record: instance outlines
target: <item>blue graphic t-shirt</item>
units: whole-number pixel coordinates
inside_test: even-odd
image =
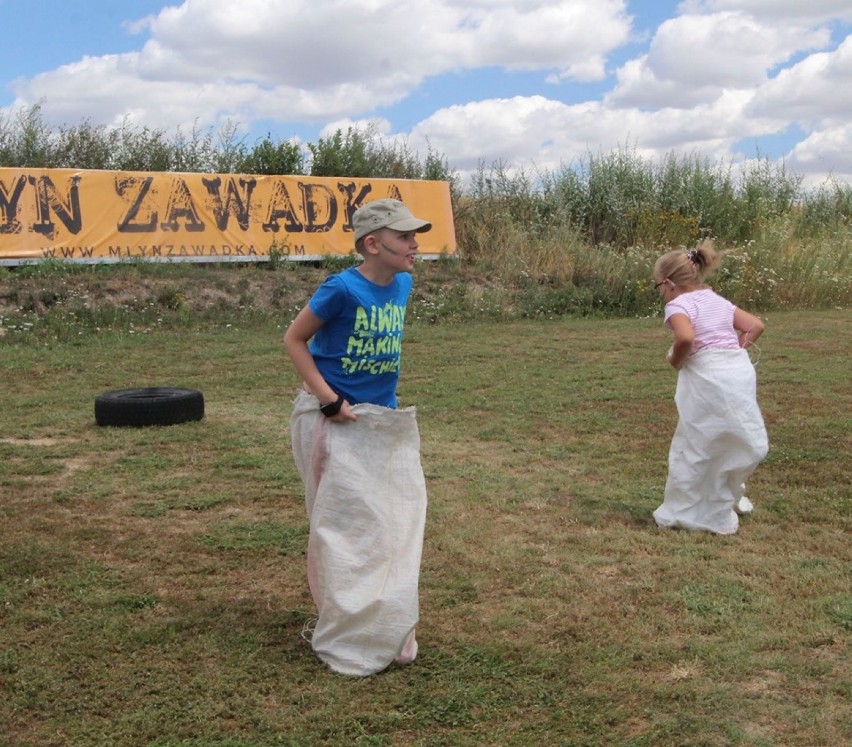
[[[319,370],[330,386],[352,404],[368,403],[397,408],[396,392],[400,368],[400,356],[406,305],[413,283],[410,273],[398,273],[388,286],[377,285],[366,278],[354,267],[331,276],[319,287],[309,301],[310,308],[325,323],[308,344]]]

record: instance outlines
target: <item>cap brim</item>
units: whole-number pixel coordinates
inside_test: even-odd
[[[387,225],[386,228],[402,232],[415,232],[419,233],[424,232],[428,232],[432,227],[432,223],[415,218],[405,218]]]

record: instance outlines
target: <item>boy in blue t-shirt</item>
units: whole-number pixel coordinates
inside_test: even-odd
[[[418,655],[415,630],[419,617],[418,587],[427,501],[425,481],[419,455],[419,438],[414,407],[398,409],[396,396],[406,304],[413,284],[411,273],[418,251],[417,234],[431,229],[431,223],[416,217],[398,200],[384,199],[368,203],[354,212],[352,219],[356,247],[364,262],[327,278],[292,322],[283,338],[287,351],[304,382],[304,390],[297,395],[290,424],[294,459],[303,481],[310,527],[306,554],[308,583],[319,614],[311,636],[311,647],[322,660],[339,673],[366,677],[394,663],[408,664]]]
[[[363,263],[328,278],[293,321],[284,336],[285,347],[294,365],[304,380],[306,389],[319,399],[321,412],[335,423],[358,419],[351,409],[353,404],[368,403],[395,408],[405,310],[413,282],[411,275],[418,249],[416,234],[431,230],[431,223],[413,216],[404,203],[391,199],[382,199],[364,205],[354,212],[352,220],[356,250],[363,256]]]

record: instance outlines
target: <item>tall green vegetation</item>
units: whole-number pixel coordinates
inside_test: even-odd
[[[850,272],[850,219],[852,215],[852,186],[832,179],[815,189],[804,189],[801,177],[760,156],[739,166],[713,162],[696,154],[670,154],[657,162],[643,158],[626,146],[609,153],[588,153],[555,170],[531,172],[500,162],[482,164],[463,181],[443,155],[430,149],[425,155],[412,151],[405,140],[383,137],[376,128],[339,130],[312,143],[273,139],[271,134],[249,146],[231,122],[216,132],[195,127],[188,133],[178,130],[173,134],[125,123],[116,128],[85,122],[55,131],[45,123],[39,105],[0,119],[0,166],[298,175],[441,180],[450,182],[460,265],[527,299],[499,305],[545,315],[602,313],[636,315],[654,313],[659,303],[649,283],[650,268],[660,252],[711,237],[727,255],[715,284],[734,301],[756,309],[846,307],[852,295]]]
[[[441,156],[430,149],[422,161],[419,154],[411,151],[405,141],[388,141],[380,136],[375,127],[371,126],[365,131],[349,127],[345,132],[339,129],[330,136],[318,140],[316,144],[308,143],[307,148],[310,153],[311,175],[316,176],[343,176],[367,178],[420,179],[454,181],[454,176],[446,162]]]
[[[431,150],[423,157],[409,150],[406,142],[384,139],[373,126],[364,131],[353,128],[338,131],[313,143],[302,144],[295,139],[275,141],[270,133],[250,146],[233,122],[227,122],[216,132],[195,127],[188,133],[179,128],[171,135],[162,130],[134,126],[126,120],[120,127],[96,125],[88,121],[54,130],[44,120],[40,105],[0,118],[0,167],[57,168],[297,175],[452,180],[453,175],[445,161]]]

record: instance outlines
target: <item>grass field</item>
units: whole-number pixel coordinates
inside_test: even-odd
[[[280,326],[256,323],[196,331],[108,332],[59,343],[0,346],[4,402],[0,411],[0,744],[10,747],[270,747],[274,745],[476,745],[833,747],[851,743],[849,637],[852,622],[850,530],[850,315],[845,310],[770,313],[758,361],[759,395],[771,439],[771,452],[748,486],[756,508],[732,538],[658,529],[650,515],[661,500],[668,445],[675,426],[674,373],[663,361],[670,340],[657,319],[520,321],[408,327],[400,404],[417,404],[430,503],[421,579],[420,654],[415,664],[363,680],[333,675],[314,657],[301,631],[314,615],[303,568],[308,526],[286,426],[297,381],[282,352]],[[197,387],[206,395],[205,420],[166,428],[100,428],[94,424],[93,397],[107,389],[149,385]]]

